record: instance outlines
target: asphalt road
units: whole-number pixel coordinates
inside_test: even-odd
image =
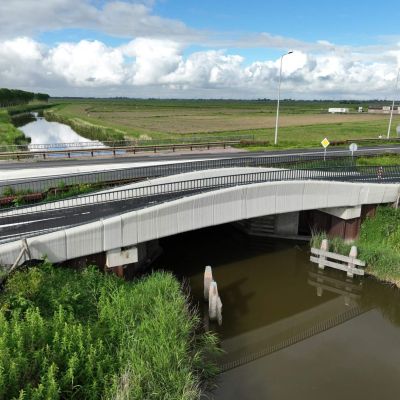
[[[134,155],[127,157],[119,156],[115,158],[103,158],[65,159],[17,162],[4,161],[0,162],[0,170],[12,170],[26,168],[42,168],[72,166],[102,165],[113,164],[120,164],[136,162],[155,162],[164,161],[187,160],[230,158],[266,156],[274,156],[300,154],[305,155],[310,154],[317,155],[321,155],[325,152],[320,148],[313,149],[308,148],[304,149],[276,150],[256,152],[241,151],[235,152],[225,152],[211,153],[206,151],[180,154],[174,153],[154,153],[143,155]],[[360,146],[355,155],[366,155],[386,153],[400,153],[400,145],[384,145],[382,146]],[[327,149],[327,154],[344,155],[350,155],[348,148],[335,147]]]

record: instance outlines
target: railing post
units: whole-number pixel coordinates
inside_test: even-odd
[[[325,266],[326,257],[320,253],[319,258],[318,268],[324,270]],[[323,239],[321,243],[320,250],[323,251],[328,251],[329,247],[329,244],[328,239]]]

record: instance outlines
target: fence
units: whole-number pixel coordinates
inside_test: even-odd
[[[198,144],[210,142],[225,142],[234,141],[238,142],[243,141],[265,141],[269,139],[265,136],[263,136],[252,134],[245,134],[241,135],[232,135],[228,136],[220,135],[214,135],[182,136],[177,139],[157,139],[145,140],[137,139],[127,140],[105,141],[101,142],[97,140],[82,142],[58,143],[29,144],[27,145],[14,145],[0,146],[0,152],[22,152],[30,149],[33,153],[37,150],[57,150],[80,149],[88,149],[92,148],[99,149],[114,148],[136,147],[134,146],[145,147],[160,146],[165,145],[194,144]]]
[[[390,167],[390,174],[387,167],[386,176],[377,176],[376,167],[364,166],[355,170],[347,168],[337,168],[314,170],[288,169],[282,170],[203,178],[152,185],[134,188],[91,194],[68,199],[31,206],[23,206],[4,210],[0,215],[0,219],[6,215],[12,216],[78,207],[96,204],[97,208],[102,204],[113,202],[119,202],[134,199],[144,199],[143,206],[147,204],[152,205],[157,201],[161,202],[186,196],[191,194],[236,186],[267,182],[303,180],[322,180],[339,181],[360,182],[364,181],[382,183],[400,182],[400,166]],[[154,197],[162,197],[159,199]]]
[[[345,167],[350,169],[354,168],[354,159],[351,157],[327,157],[326,161],[323,160],[323,155],[287,155],[283,156],[244,157],[236,158],[183,162],[112,170],[95,172],[63,175],[57,175],[43,178],[29,179],[22,179],[12,183],[5,181],[0,182],[0,195],[4,192],[6,188],[9,193],[17,193],[21,191],[29,191],[33,193],[40,192],[44,192],[52,188],[83,184],[123,182],[129,182],[141,179],[175,175],[190,172],[211,169],[215,169],[239,167],[266,167],[308,169],[319,169],[337,167]]]
[[[323,270],[326,267],[328,267],[346,272],[348,277],[354,277],[352,276],[357,275],[364,276],[364,269],[359,267],[365,267],[365,262],[357,259],[357,250],[356,246],[352,246],[349,256],[346,256],[328,251],[328,240],[324,239],[321,244],[321,249],[311,248],[311,252],[310,261],[318,264],[318,267]]]

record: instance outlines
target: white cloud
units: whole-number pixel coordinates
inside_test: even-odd
[[[245,60],[242,56],[219,50],[197,51],[185,56],[186,49],[181,43],[168,39],[138,38],[123,46],[109,47],[99,41],[81,41],[77,43],[61,43],[51,48],[25,37],[0,42],[0,87],[16,87],[41,91],[49,91],[52,95],[111,96],[173,97],[233,97],[240,98],[275,97],[279,71],[280,59],[266,61],[262,60],[246,65]],[[392,96],[394,81],[399,60],[400,48],[379,54],[379,61],[367,62],[358,55],[345,50],[330,52],[324,51],[314,54],[297,51],[283,59],[283,96],[297,98],[383,98]]]
[[[118,85],[122,84],[124,80],[124,59],[122,53],[119,49],[113,49],[109,48],[99,41],[89,41],[83,40],[76,44],[67,43],[63,43],[50,50],[47,55],[43,60],[43,66],[54,74],[64,78],[69,84],[79,86],[93,86]]]
[[[182,52],[183,48],[179,43],[169,40],[142,38],[137,38],[121,48],[123,54],[136,59],[132,66],[129,82],[135,85],[140,85],[157,84],[161,82],[164,76],[169,74],[175,71],[182,59]]]
[[[68,28],[80,28],[98,30],[111,35],[130,38],[138,36],[178,38],[188,40],[199,34],[180,21],[159,17],[152,14],[152,2],[144,1],[136,1],[130,2],[115,0],[109,1],[103,7],[97,8],[88,0],[53,0],[49,1],[29,0],[1,0],[0,5],[0,37],[7,38],[12,38],[18,35],[32,35],[36,33]]]

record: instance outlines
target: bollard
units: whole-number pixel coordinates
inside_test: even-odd
[[[348,262],[348,266],[349,270],[347,272],[347,276],[351,278],[353,278],[353,272],[349,269],[356,268],[354,262],[350,261]],[[350,257],[354,259],[357,258],[358,253],[357,248],[356,246],[352,246],[350,251],[349,256]]]
[[[218,295],[217,304],[217,311],[216,309],[217,317],[217,321],[219,326],[223,325],[222,324],[222,302],[219,296]]]
[[[329,249],[329,244],[328,239],[323,239],[321,243],[321,245],[320,249],[323,251],[328,251]],[[325,267],[324,262],[326,261],[326,257],[322,255],[320,255],[319,258],[318,268],[323,270]]]
[[[209,292],[209,318],[211,321],[217,319],[217,312],[218,294],[217,283],[213,280],[210,285]]]
[[[207,266],[205,267],[204,278],[204,300],[207,301],[208,301],[209,297],[209,291],[211,282],[213,281],[212,270],[211,266]]]

